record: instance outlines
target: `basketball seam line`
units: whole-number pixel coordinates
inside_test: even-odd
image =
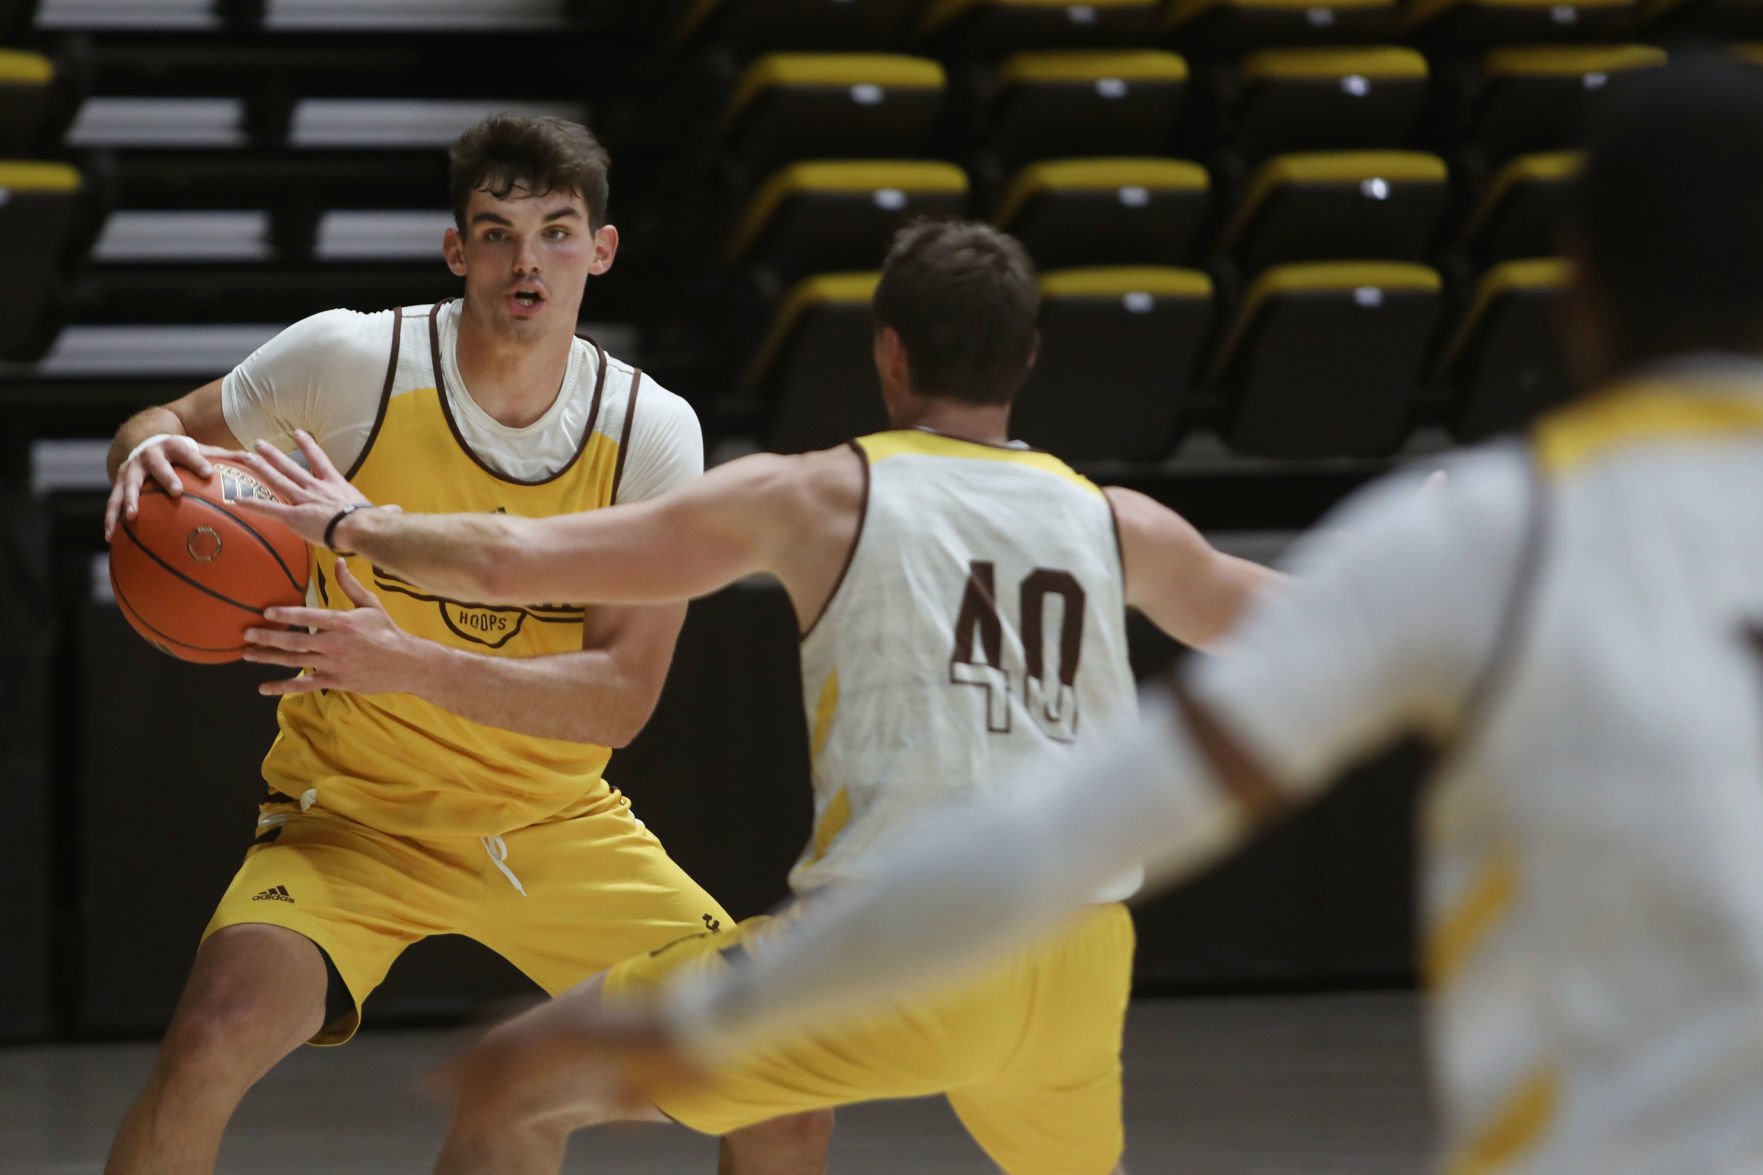
[[[231,606],[255,615],[261,615],[261,609],[240,603],[204,585],[173,567],[138,538],[125,520],[122,525],[122,530],[142,552],[172,575],[200,591]]]
[[[225,506],[208,499],[198,494],[187,494],[185,496],[221,513],[244,529],[249,534],[272,556],[283,571],[291,587],[304,594],[305,589],[295,578],[287,564],[273,545],[244,518]]]
[[[175,638],[148,622],[137,606],[133,605],[121,589],[112,570],[110,577],[113,595],[124,610],[133,615],[134,619],[157,636],[167,642],[193,651],[218,653],[243,652],[247,646],[243,645],[232,647],[216,647],[202,646]]]

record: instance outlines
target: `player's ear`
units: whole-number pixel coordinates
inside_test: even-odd
[[[1042,340],[1041,333],[1036,329],[1027,361],[1025,372],[1032,373],[1037,363]]]
[[[463,238],[457,228],[449,226],[444,232],[443,249],[444,257],[451,272],[456,276],[462,277],[466,276],[466,269]]]
[[[607,272],[611,267],[615,258],[620,238],[617,228],[611,224],[607,224],[594,231],[594,251],[589,271],[592,276],[600,276]]]

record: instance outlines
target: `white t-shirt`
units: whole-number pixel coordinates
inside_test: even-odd
[[[363,313],[340,309],[319,313],[288,327],[239,364],[221,383],[223,417],[236,438],[247,446],[261,439],[291,450],[293,429],[303,428],[313,436],[340,470],[353,468],[375,425],[390,351],[395,311]],[[498,473],[515,480],[536,481],[556,473],[575,456],[590,412],[598,373],[596,347],[576,339],[558,397],[539,419],[519,429],[500,424],[472,399],[458,371],[456,356],[460,302],[445,305],[440,314],[442,361],[452,415],[471,450]],[[645,374],[616,501],[628,503],[654,498],[703,473],[702,434],[692,407]],[[607,355],[607,379],[628,385],[635,372],[629,365]]]

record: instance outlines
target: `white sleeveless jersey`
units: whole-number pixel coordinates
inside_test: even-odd
[[[1010,783],[1032,759],[1063,754],[1136,716],[1136,689],[1128,660],[1121,556],[1112,509],[1099,488],[1047,453],[959,440],[922,430],[880,433],[851,443],[866,465],[866,494],[859,530],[843,577],[800,647],[816,799],[814,835],[790,877],[797,892],[866,875],[882,845],[932,811]],[[1120,900],[1137,889],[1136,874],[1094,895],[1096,901]]]
[[[1542,425],[1533,448],[1542,483],[1529,581],[1521,577],[1510,664],[1490,688],[1484,726],[1437,788],[1426,820],[1428,960],[1441,1082],[1460,1156],[1493,1138],[1535,1139],[1513,1155],[1515,1172],[1763,1172],[1763,386],[1723,387],[1716,381],[1695,387],[1640,386],[1562,414]]]
[[[1542,421],[1529,445],[1495,445],[1460,460],[1444,490],[1417,494],[1412,483],[1374,492],[1348,520],[1345,541],[1318,540],[1293,581],[1193,676],[1197,696],[1279,780],[1315,780],[1403,725],[1431,733],[1445,750],[1422,813],[1423,972],[1448,1171],[1550,1175],[1763,1173],[1763,367],[1698,361],[1587,399]]]

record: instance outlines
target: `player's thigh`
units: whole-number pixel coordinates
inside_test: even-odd
[[[503,877],[487,852],[483,860],[487,897],[467,932],[514,964],[550,994],[561,992],[623,960],[688,936],[732,927],[733,921],[717,901],[668,855],[661,842],[622,806],[504,834],[505,864],[519,884]]]
[[[958,1116],[995,1162],[1010,1173],[1061,1173],[1105,1175],[1117,1166],[1123,1148],[1121,1051],[1132,969],[1133,935],[1130,917],[1122,906],[1113,905],[1094,909],[1026,955],[1024,966],[1033,973],[1034,1003],[1023,1024],[1020,1048],[996,1075],[951,1092],[948,1097]]]
[[[264,925],[279,927],[311,941],[334,970],[336,987],[324,1026],[313,1037],[315,1043],[342,1043],[356,1030],[362,1005],[406,946],[430,934],[449,932],[465,920],[465,911],[481,899],[471,865],[463,862],[464,854],[394,838],[336,818],[291,814],[272,840],[264,837],[248,851],[204,933],[205,944],[228,928]]]
[[[1000,1070],[1018,1041],[1013,1026],[1024,1018],[1025,1000],[1021,985],[989,976],[925,999],[876,1005],[862,1014],[769,1044],[718,1070],[706,1081],[688,1086],[656,1085],[651,1091],[656,1105],[668,1116],[702,1133],[724,1135],[768,1120],[865,1101],[930,1095],[956,1088]],[[604,990],[607,1002],[644,997],[672,978],[728,967],[728,958],[775,927],[772,919],[756,918],[725,932],[700,934],[623,962],[607,973]]]

